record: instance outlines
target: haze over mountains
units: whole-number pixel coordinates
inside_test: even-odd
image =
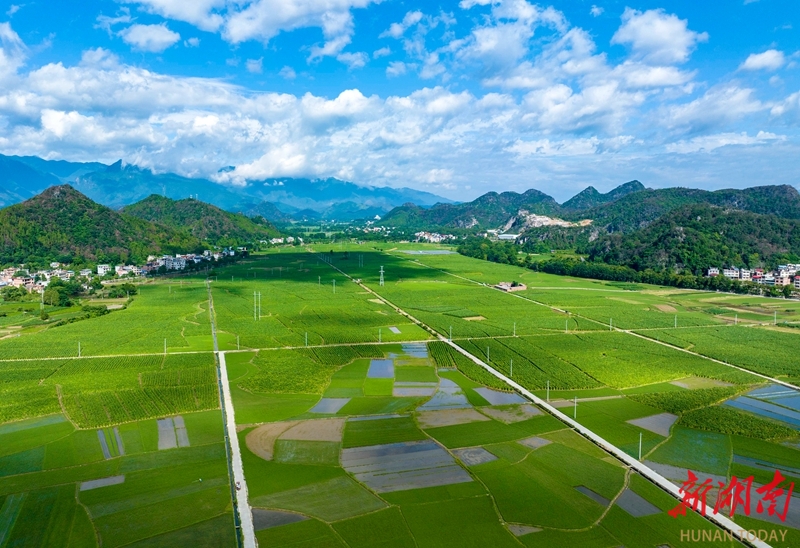
[[[157,194],[176,199],[194,197],[228,211],[273,218],[276,210],[288,220],[316,219],[347,220],[369,218],[384,214],[393,208],[407,202],[428,206],[449,200],[426,192],[405,188],[374,187],[362,186],[332,178],[316,180],[297,178],[280,178],[249,182],[244,186],[225,185],[201,178],[188,178],[169,173],[157,174],[119,161],[109,166],[101,163],[81,163],[61,161],[50,161],[35,157],[0,156],[0,206],[10,205],[30,198],[49,187],[66,183],[98,203],[116,209],[135,203],[153,194]]]

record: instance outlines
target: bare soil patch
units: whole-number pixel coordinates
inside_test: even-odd
[[[287,440],[318,441],[341,442],[345,420],[344,418],[333,418],[331,419],[319,419],[301,421],[282,433],[278,439]]]
[[[298,421],[288,421],[284,422],[268,423],[260,426],[247,434],[245,441],[249,450],[256,455],[268,461],[273,459],[274,449],[275,442],[282,433],[298,423]]]
[[[486,320],[486,318],[482,316],[471,316],[467,317],[461,318],[467,321],[481,321]]]
[[[677,311],[673,306],[664,304],[656,304],[658,305],[654,305],[657,309],[663,312],[672,313],[678,312]]]

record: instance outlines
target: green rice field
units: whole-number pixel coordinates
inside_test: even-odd
[[[784,474],[783,488],[800,480],[800,442],[790,390],[753,373],[790,383],[800,378],[798,366],[800,306],[791,301],[560,277],[455,255],[408,255],[402,251],[433,249],[424,245],[338,244],[333,248],[293,247],[255,255],[215,271],[212,279],[190,276],[145,283],[124,310],[50,328],[21,313],[3,317],[0,345],[0,546],[218,547],[240,545],[224,425],[212,325],[216,328],[218,349],[225,354],[239,446],[258,546],[317,547],[581,546],[586,547],[740,546],[736,543],[687,541],[681,531],[716,527],[692,512],[675,520],[666,513],[679,502],[539,405],[531,403],[456,347],[520,384],[575,421],[679,486],[689,469],[721,481],[752,476],[758,485],[770,482],[776,468]],[[755,512],[733,519],[747,529],[788,530],[789,539],[800,537],[800,522],[777,523]],[[524,282],[526,290],[508,294],[491,287],[501,281]]]

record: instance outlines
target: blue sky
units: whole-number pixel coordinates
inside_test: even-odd
[[[270,177],[337,177],[363,184],[409,186],[465,201],[488,191],[537,188],[563,200],[590,184],[604,192],[634,177],[651,187],[686,186],[712,189],[795,182],[800,164],[800,39],[800,9],[795,1],[650,2],[578,1],[536,4],[525,0],[467,0],[437,3],[393,0],[95,0],[73,1],[0,2],[0,152],[78,161],[123,159],[141,166],[235,184]]]

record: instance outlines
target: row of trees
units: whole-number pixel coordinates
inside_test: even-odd
[[[792,286],[777,287],[733,280],[722,276],[708,277],[647,269],[638,271],[628,266],[607,264],[603,262],[569,258],[554,258],[537,261],[527,254],[523,257],[518,253],[519,247],[509,242],[494,242],[484,238],[469,238],[456,249],[462,255],[504,264],[510,264],[545,273],[619,282],[642,283],[692,289],[697,289],[761,295],[776,297],[781,296],[789,297],[793,291]]]

